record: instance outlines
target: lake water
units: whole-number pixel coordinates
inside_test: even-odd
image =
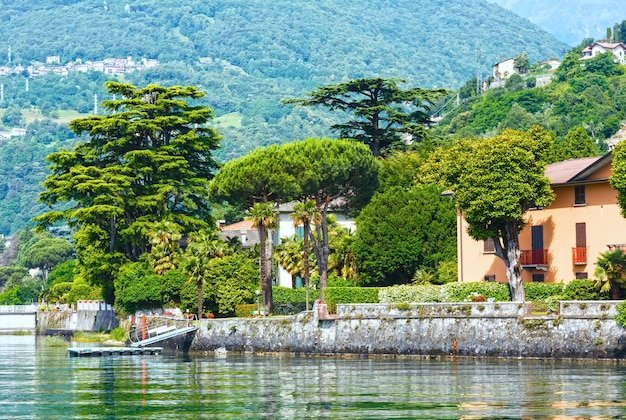
[[[322,419],[505,418],[626,418],[626,364],[615,362],[567,362],[520,360],[500,360],[356,359],[324,357],[193,355],[121,356],[85,358],[68,358],[65,348],[47,346],[43,339],[32,336],[0,336],[0,419],[168,419],[218,418],[223,419]]]

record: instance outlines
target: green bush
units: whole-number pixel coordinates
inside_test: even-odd
[[[626,327],[626,301],[619,303],[616,307],[617,313],[614,319],[615,319],[616,323],[623,327]]]
[[[272,289],[273,301],[275,305],[278,303],[305,303],[306,299],[306,290],[303,288],[292,289],[292,288],[278,286],[274,286]],[[314,301],[319,299],[319,290],[309,289],[309,301],[311,305]]]
[[[330,313],[336,313],[336,305],[344,303],[379,303],[379,287],[340,287],[338,288],[328,287],[324,289],[324,299]]]
[[[442,287],[434,285],[399,285],[379,289],[379,303],[385,303],[412,302],[443,302]]]
[[[609,292],[600,292],[598,288],[596,288],[593,280],[588,279],[580,280],[573,280],[565,286],[562,293],[564,300],[609,300],[610,296]]]
[[[258,308],[257,304],[239,304],[235,306],[235,316],[245,318],[252,317],[252,312],[258,310]]]
[[[496,301],[510,301],[511,298],[508,284],[502,283],[480,282],[469,282],[465,283],[453,282],[441,286],[442,290],[442,297],[444,302],[462,302],[470,299],[469,296],[474,293],[485,296],[487,298]]]
[[[563,293],[563,283],[547,283],[534,282],[530,283],[524,283],[523,285],[527,301],[541,301],[546,299],[551,296],[559,295]]]
[[[122,342],[126,342],[128,338],[128,335],[125,329],[121,327],[118,327],[110,331],[110,338],[113,340]]]

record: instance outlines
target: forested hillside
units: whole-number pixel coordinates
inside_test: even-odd
[[[543,87],[535,87],[536,78],[532,71],[523,77],[516,74],[508,79],[505,86],[489,89],[478,96],[472,88],[476,84],[472,80],[461,90],[462,98],[460,105],[451,110],[435,129],[442,138],[454,138],[489,137],[502,132],[506,128],[525,130],[536,124],[554,132],[561,141],[577,129],[584,129],[594,141],[600,151],[605,151],[607,147],[605,141],[616,133],[626,119],[626,83],[625,66],[614,63],[614,56],[610,53],[600,55],[581,66],[580,57],[580,47],[568,53],[549,84]],[[535,71],[544,72],[539,66],[535,66]]]
[[[229,0],[203,1],[40,0],[36,2],[0,1],[0,65],[10,69],[35,63],[44,64],[48,56],[59,56],[61,64],[109,58],[159,59],[160,65],[147,71],[127,74],[122,79],[135,84],[194,85],[207,94],[202,102],[215,110],[216,118],[213,123],[223,137],[222,147],[217,156],[222,162],[241,156],[257,146],[331,134],[327,128],[340,117],[320,109],[298,108],[281,104],[282,99],[300,96],[321,85],[362,77],[396,77],[407,80],[407,86],[456,88],[477,72],[486,76],[494,62],[526,51],[532,61],[562,56],[566,46],[535,25],[483,0],[437,2],[432,0],[391,2],[383,0],[334,2],[330,0],[307,2],[299,0],[278,0],[273,2]],[[68,111],[91,112],[96,94],[98,100],[109,99],[104,90],[105,74],[94,72],[61,76],[31,77],[27,70],[0,77],[4,100],[0,105],[3,129],[26,126],[37,119],[47,118],[56,123],[66,124]],[[0,233],[11,233],[40,210],[33,203],[46,167],[43,157],[58,146],[76,141],[65,130],[57,129],[43,133],[36,126],[28,128],[26,138],[15,137],[0,145],[4,198]],[[11,169],[22,165],[27,168],[30,179],[22,171]]]

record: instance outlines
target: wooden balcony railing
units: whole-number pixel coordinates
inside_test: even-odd
[[[587,251],[586,247],[575,247],[573,248],[572,249],[572,260],[573,264],[578,265],[582,265],[587,263]]]
[[[547,250],[521,250],[521,265],[524,266],[547,265]]]

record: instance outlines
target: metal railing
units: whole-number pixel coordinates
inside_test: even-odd
[[[587,251],[586,247],[573,247],[572,250],[572,260],[573,264],[586,264],[587,262]]]
[[[521,266],[547,265],[547,250],[540,249],[542,250],[521,250]]]

